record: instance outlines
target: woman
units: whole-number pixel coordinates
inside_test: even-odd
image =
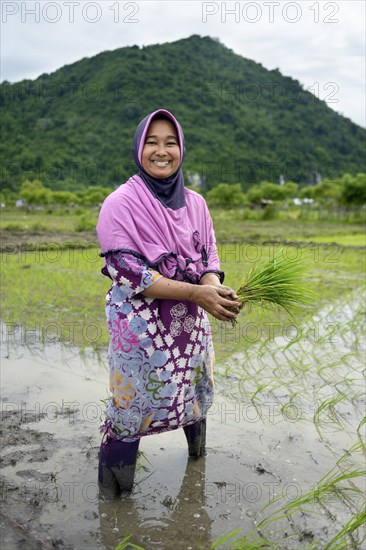
[[[182,169],[185,152],[183,133],[178,122],[169,111],[159,109],[143,119],[137,127],[133,141],[132,154],[139,172],[106,198],[99,216],[97,232],[105,264],[102,272],[114,281],[107,295],[106,315],[111,338],[108,355],[111,397],[107,402],[105,422],[101,429],[106,433],[101,445],[99,461],[99,484],[101,496],[112,497],[132,488],[139,443],[142,436],[184,427],[190,456],[200,457],[205,451],[206,412],[213,400],[213,376],[214,353],[206,312],[223,321],[233,320],[241,307],[233,290],[222,285],[224,274],[220,269],[212,223],[205,201],[199,194],[185,188]]]

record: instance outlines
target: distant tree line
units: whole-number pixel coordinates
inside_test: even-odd
[[[298,184],[290,181],[284,185],[280,185],[275,183],[264,181],[257,185],[252,185],[245,194],[239,184],[233,185],[222,183],[213,189],[207,192],[206,198],[210,206],[217,206],[223,208],[230,208],[242,205],[266,203],[266,201],[276,202],[280,202],[295,198],[304,199],[311,199],[323,205],[328,205],[361,206],[366,204],[366,173],[360,173],[353,176],[349,174],[345,174],[341,178],[334,180],[326,179],[314,186],[307,186],[300,188]]]
[[[359,173],[355,175],[345,174],[340,178],[334,180],[326,179],[316,185],[301,187],[296,183],[289,181],[283,185],[266,181],[252,185],[245,193],[241,184],[233,184],[221,183],[205,193],[205,197],[210,207],[217,207],[227,209],[243,206],[265,204],[269,202],[278,203],[288,202],[294,199],[309,199],[323,206],[330,206],[335,205],[361,207],[366,204],[366,173]],[[22,183],[19,194],[5,189],[1,195],[1,201],[5,203],[14,203],[15,199],[23,199],[27,206],[42,206],[59,205],[70,206],[74,205],[87,206],[99,206],[113,189],[109,187],[97,186],[75,191],[62,191],[49,189],[39,180],[28,180]]]
[[[54,205],[63,206],[97,206],[102,203],[108,194],[114,190],[110,188],[99,186],[91,187],[73,192],[71,191],[55,191],[44,186],[42,182],[38,180],[26,180],[21,186],[20,190],[16,193],[5,189],[1,194],[1,199],[3,203],[13,203],[17,199],[22,199],[27,206],[50,206]]]

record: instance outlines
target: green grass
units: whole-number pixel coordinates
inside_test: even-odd
[[[357,240],[365,233],[365,214],[361,212],[357,219],[346,221],[341,221],[338,215],[321,218],[312,214],[305,218],[306,211],[301,212],[305,215],[300,217],[301,211],[291,208],[287,212],[280,212],[279,220],[262,220],[263,213],[237,209],[233,210],[226,210],[212,209],[211,212],[218,241],[232,240],[261,242],[268,241],[281,241],[290,242],[295,241],[310,242],[322,237],[326,243],[334,241],[340,244],[350,244],[342,241],[342,236],[358,235]]]
[[[350,246],[365,247],[366,245],[366,232],[361,233],[347,234],[336,235],[338,234],[323,236],[325,235],[311,237],[313,242],[322,243],[336,243],[340,245],[346,246]]]
[[[46,207],[42,210],[35,210],[30,212],[23,209],[10,209],[6,208],[2,210],[1,215],[0,228],[2,229],[7,227],[10,223],[17,222],[24,231],[29,230],[34,223],[40,223],[47,227],[48,232],[72,231],[74,227],[74,223],[75,213],[69,209],[58,209],[49,214]]]
[[[41,209],[34,209],[30,211],[23,209],[5,208],[1,210],[0,229],[24,231],[39,230],[51,233],[70,232],[74,232],[80,223],[80,220],[85,220],[85,229],[91,231],[95,234],[95,228],[97,221],[99,212],[97,208],[75,207],[76,208],[59,206],[49,207],[46,206]]]
[[[108,337],[104,311],[105,295],[109,287],[109,280],[99,272],[103,264],[96,248],[77,250],[54,247],[47,250],[27,251],[15,254],[1,254],[2,288],[1,294],[2,310],[2,320],[8,323],[21,323],[24,331],[38,328],[46,340],[54,334],[77,345],[99,347],[107,345]]]

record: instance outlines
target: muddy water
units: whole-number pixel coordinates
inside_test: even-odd
[[[216,538],[235,529],[241,529],[243,535],[251,531],[259,519],[258,512],[275,494],[289,500],[304,493],[334,465],[334,446],[348,448],[354,441],[351,434],[342,434],[342,438],[327,446],[307,420],[279,414],[269,402],[267,419],[260,418],[256,409],[243,399],[231,400],[219,393],[208,417],[207,456],[197,461],[188,458],[183,430],[144,438],[140,447],[149,461],[142,458],[131,497],[111,503],[103,503],[98,499],[96,478],[100,437],[98,429],[108,377],[105,365],[93,353],[80,357],[79,351],[56,342],[43,343],[22,338],[21,333],[8,335],[2,326],[1,386],[3,423],[1,438],[1,525],[2,531],[1,548],[113,549],[124,536],[132,534],[131,541],[147,549],[207,549]],[[314,537],[324,541],[340,525],[331,525],[325,511],[314,517],[304,515],[295,526],[286,525],[295,538],[282,548],[306,548]],[[347,514],[334,503],[340,520]]]

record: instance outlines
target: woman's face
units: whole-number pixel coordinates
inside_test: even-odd
[[[152,177],[160,179],[166,178],[172,175],[178,168],[180,161],[180,150],[177,132],[173,123],[167,120],[153,120],[150,125],[147,132],[144,147],[142,153],[141,164],[144,170]]]

